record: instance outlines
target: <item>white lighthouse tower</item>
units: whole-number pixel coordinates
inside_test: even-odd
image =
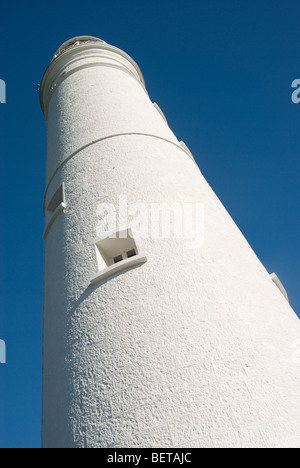
[[[300,366],[295,356],[300,337],[300,324],[276,275],[270,276],[201,174],[187,147],[174,136],[158,106],[150,101],[140,69],[126,53],[94,37],[79,37],[62,44],[45,73],[40,88],[41,105],[47,124],[47,162],[44,207],[45,216],[44,319],[43,342],[43,408],[42,437],[43,447],[300,447]]]

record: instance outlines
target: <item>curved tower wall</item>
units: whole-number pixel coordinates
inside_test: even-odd
[[[45,73],[41,87],[41,102],[47,123],[47,168],[45,201],[45,235],[43,366],[43,414],[42,435],[44,447],[94,447],[299,446],[300,434],[299,367],[293,361],[293,346],[300,335],[299,320],[203,177],[189,153],[179,142],[147,95],[141,73],[135,63],[123,52],[101,41],[80,39],[62,48]],[[204,210],[204,243],[200,232],[199,247],[190,248],[185,238],[160,239],[150,235],[135,239],[139,255],[148,259],[91,284],[99,271],[99,253],[96,247],[100,218],[99,203],[111,203],[118,209],[121,195],[129,207],[133,204],[177,203],[181,206],[202,206]]]

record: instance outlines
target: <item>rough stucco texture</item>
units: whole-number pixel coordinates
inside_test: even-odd
[[[43,447],[258,447],[300,446],[300,366],[293,363],[291,345],[300,335],[299,320],[191,159],[179,146],[178,141],[151,102],[140,84],[131,76],[116,68],[94,67],[78,71],[63,81],[53,94],[49,105],[48,132],[47,181],[51,180],[46,197],[46,206],[61,183],[65,184],[67,209],[54,221],[45,242],[43,373]],[[117,275],[96,286],[91,286],[90,281],[97,271],[95,248],[98,204],[104,201],[117,204],[120,194],[127,195],[128,203],[179,202],[203,203],[205,212],[205,241],[200,249],[190,250],[183,239],[137,239],[139,252],[147,256],[147,263]]]

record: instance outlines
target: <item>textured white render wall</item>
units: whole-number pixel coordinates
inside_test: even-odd
[[[43,376],[43,447],[257,447],[300,446],[300,366],[292,362],[293,342],[300,337],[299,320],[191,159],[183,150],[137,80],[120,69],[100,66],[80,70],[66,78],[57,88],[50,99],[48,117],[47,181],[51,181],[46,194],[46,206],[59,185],[64,182],[67,208],[54,222],[45,241]],[[98,203],[105,201],[117,204],[119,194],[126,194],[129,202],[197,202],[205,204],[205,242],[200,250],[187,250],[183,239],[138,239],[139,253],[147,256],[148,262],[94,286],[89,283],[97,271],[95,248]],[[70,62],[77,51],[67,52]]]

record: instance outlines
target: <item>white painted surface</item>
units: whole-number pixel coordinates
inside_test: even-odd
[[[47,109],[48,135],[46,207],[60,184],[65,183],[66,210],[54,221],[45,242],[43,369],[43,447],[287,447],[300,445],[300,368],[292,359],[292,344],[300,335],[299,320],[193,162],[148,98],[138,73],[131,62],[120,56],[121,67],[114,66],[118,57],[113,47],[100,44],[76,47],[61,55],[49,66],[41,92],[45,97],[53,82],[80,59],[85,65],[63,79],[42,105]],[[200,250],[187,250],[185,239],[139,239],[139,251],[148,258],[148,262],[94,286],[89,283],[97,268],[95,242],[98,204],[104,202],[117,204],[120,193],[128,196],[128,203],[199,202],[205,205],[205,244]]]

